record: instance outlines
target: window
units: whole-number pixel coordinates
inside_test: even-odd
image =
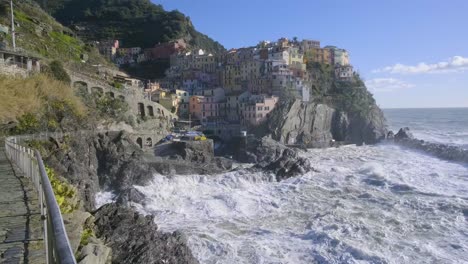
[[[258,107],[258,111],[262,111],[263,109],[263,107]]]
[[[203,112],[203,117],[205,117],[205,112]]]

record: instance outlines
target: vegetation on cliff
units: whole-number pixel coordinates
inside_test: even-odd
[[[74,127],[82,122],[87,113],[87,109],[80,99],[74,94],[70,86],[66,83],[54,79],[46,75],[36,75],[28,78],[13,78],[4,76],[0,76],[0,108],[0,124],[12,124],[11,128],[13,133],[32,133],[40,131],[54,131],[66,127]]]
[[[335,79],[334,67],[331,65],[311,62],[307,64],[307,72],[311,73],[315,80],[311,91],[314,102],[320,103],[324,103],[340,111],[364,117],[367,116],[372,108],[377,106],[372,94],[367,89],[364,82],[361,80],[360,76],[356,74],[351,81],[340,81]]]
[[[17,35],[16,40],[17,46],[21,52],[25,52],[32,55],[49,59],[56,59],[64,62],[69,61],[80,62],[82,54],[87,54],[89,58],[89,62],[93,64],[104,64],[107,62],[99,54],[96,48],[86,44],[79,39],[75,37],[74,32],[58,23],[55,19],[42,10],[34,1],[27,0],[25,1],[14,1],[14,11]],[[6,1],[0,3],[0,24],[6,25],[10,25],[10,6]],[[0,35],[0,41],[2,41],[11,47],[11,34],[8,34],[4,40]]]
[[[76,29],[82,29],[82,36],[87,40],[119,39],[123,41],[123,45],[127,47],[137,46],[142,47],[151,47],[156,44],[182,38],[186,40],[192,48],[201,48],[216,53],[223,51],[224,47],[220,44],[207,36],[195,30],[190,18],[178,11],[165,11],[161,5],[152,4],[150,0],[52,0],[46,2],[39,0],[35,0],[41,4],[47,3],[43,7],[47,10],[62,23],[68,26],[75,26]]]
[[[0,75],[0,116],[0,132],[18,134],[34,133],[44,131],[63,131],[82,130],[90,127],[98,122],[107,120],[120,121],[124,121],[131,125],[135,121],[129,120],[128,113],[129,106],[126,102],[118,98],[114,98],[85,93],[81,96],[75,94],[69,83],[58,80],[51,76],[59,75],[59,79],[68,77],[64,71],[58,70],[51,70],[51,75],[43,74],[36,75],[26,78],[20,78]]]

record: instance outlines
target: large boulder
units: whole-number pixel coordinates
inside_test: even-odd
[[[164,175],[171,175],[180,174],[184,175],[189,174],[210,174],[223,172],[232,168],[232,161],[225,158],[214,156],[214,148],[213,141],[210,139],[203,141],[176,141],[157,145],[154,152],[156,157],[148,160],[151,167],[157,172]]]
[[[194,264],[199,262],[194,257],[187,245],[187,239],[181,232],[165,233],[158,231],[158,227],[154,222],[154,216],[144,216],[136,212],[132,209],[114,204],[106,204],[94,213],[95,220],[94,222],[96,235],[105,241],[106,245],[112,249],[112,263],[143,263],[166,264]]]
[[[260,168],[264,169],[263,170],[272,172],[276,176],[276,180],[279,181],[292,177],[300,176],[310,171],[314,170],[309,160],[303,157],[299,157],[297,152],[291,149],[285,149],[282,154],[276,161],[272,162],[266,166]]]
[[[173,157],[178,156],[184,161],[204,163],[205,162],[211,162],[214,158],[214,149],[213,140],[209,139],[202,141],[175,141],[161,144],[155,147],[155,155],[162,157]]]
[[[300,157],[297,150],[288,147],[268,137],[264,137],[259,139],[255,138],[244,138],[240,143],[241,147],[238,151],[235,156],[240,162],[255,163],[253,170],[258,170],[272,172],[275,176],[277,181],[279,181],[291,177],[299,176],[313,169],[308,158]]]
[[[398,140],[409,139],[414,139],[414,137],[409,128],[407,127],[403,127],[405,128],[401,128],[398,133],[394,136],[394,139],[398,141]]]

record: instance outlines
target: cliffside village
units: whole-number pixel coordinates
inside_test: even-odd
[[[232,49],[222,54],[213,55],[200,50],[187,52],[187,44],[182,40],[156,45],[152,48],[143,49],[138,47],[120,48],[118,40],[98,42],[100,52],[119,66],[159,60],[170,60],[170,66],[164,79],[145,81],[124,77],[121,82],[140,86],[149,98],[175,113],[183,120],[188,120],[194,124],[202,125],[203,131],[210,131],[216,136],[227,138],[237,135],[248,127],[258,125],[265,121],[281,97],[288,96],[307,102],[311,100],[311,93],[316,77],[306,70],[306,63],[311,62],[332,65],[335,71],[335,78],[341,81],[352,81],[354,74],[353,67],[350,63],[348,51],[332,46],[321,47],[319,41],[307,40],[298,41],[282,38],[275,42],[263,41],[252,47]]]

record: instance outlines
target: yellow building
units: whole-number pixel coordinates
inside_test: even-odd
[[[333,59],[331,50],[326,48],[311,48],[305,52],[304,61],[305,63],[310,62],[315,62],[327,64],[333,64]]]
[[[288,65],[292,68],[300,70],[306,70],[306,65],[304,62],[304,55],[299,50],[299,48],[295,47],[290,47],[289,50],[289,58]]]

